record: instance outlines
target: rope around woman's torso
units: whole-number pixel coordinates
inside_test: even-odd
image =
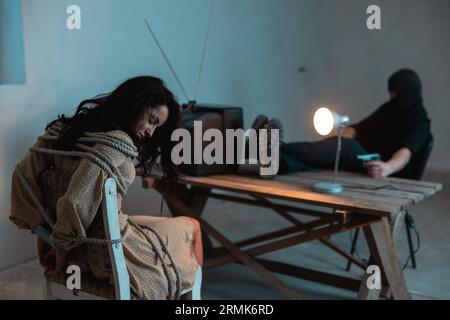
[[[124,140],[111,135],[107,133],[91,133],[87,132],[75,142],[75,147],[82,151],[67,151],[57,150],[39,147],[30,147],[31,152],[41,153],[59,156],[77,157],[89,159],[100,167],[107,175],[115,180],[119,192],[124,195],[127,187],[121,174],[114,162],[105,154],[84,143],[94,143],[103,144],[116,149],[132,159],[138,156],[137,149],[134,145]],[[181,286],[180,273],[171,256],[165,244],[158,233],[149,226],[140,225],[128,219],[128,223],[144,236],[151,245],[162,265],[168,283],[169,299],[179,299],[181,292]],[[51,210],[46,208],[40,201],[28,183],[17,165],[15,171],[19,180],[50,227],[53,230],[55,223],[50,215]],[[122,239],[99,239],[83,237],[76,237],[60,236],[61,239],[77,242],[84,243],[110,245],[116,245],[122,242]],[[174,271],[176,278],[176,289],[174,293],[173,290],[169,271],[160,251],[153,241],[146,233],[144,229],[148,230],[154,234],[158,240],[163,251],[168,257]],[[55,123],[51,127],[47,129],[46,133],[38,138],[39,140],[52,141],[58,141],[62,127],[59,123]]]

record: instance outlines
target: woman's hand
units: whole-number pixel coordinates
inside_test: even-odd
[[[43,240],[41,238],[37,237],[37,245],[39,261],[41,266],[47,269],[47,262],[45,259],[45,258],[52,248],[52,247]]]
[[[388,162],[378,161],[370,161],[372,162],[368,162],[367,167],[369,176],[375,178],[384,178],[390,176],[394,171],[390,164]]]
[[[67,252],[65,251],[55,250],[57,249],[52,248],[47,254],[45,257],[46,265],[44,272],[44,276],[53,276],[57,275],[65,269],[67,261],[66,256],[67,258]]]
[[[52,276],[57,274],[61,272],[65,268],[66,264],[66,260],[67,252],[60,251],[53,248],[40,238],[38,236],[37,240],[37,244],[39,260],[41,266],[44,267],[44,276]]]

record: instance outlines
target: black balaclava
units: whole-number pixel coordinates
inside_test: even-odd
[[[411,115],[424,110],[422,92],[422,87],[420,79],[416,72],[408,69],[402,69],[393,74],[389,79],[388,86],[388,91],[396,94],[390,101],[391,107],[398,108],[397,111]]]

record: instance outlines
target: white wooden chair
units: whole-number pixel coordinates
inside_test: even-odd
[[[70,289],[65,285],[65,281],[56,281],[48,279],[44,276],[44,298],[51,300],[100,300],[105,299],[130,300],[130,282],[123,251],[122,243],[109,245],[109,252],[113,274],[114,284],[114,294],[101,294],[89,292],[87,290],[83,291],[83,283],[80,290]],[[114,179],[110,178],[105,181],[103,188],[103,199],[102,203],[103,217],[105,228],[106,239],[112,240],[121,238],[120,231],[117,203],[116,186]],[[199,267],[197,271],[194,284],[191,289],[183,291],[182,296],[187,294],[191,296],[192,300],[201,300],[200,296],[202,276],[202,269]]]

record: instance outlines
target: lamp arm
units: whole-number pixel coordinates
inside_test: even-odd
[[[344,128],[343,126],[339,126],[338,131],[338,140],[336,154],[334,170],[334,184],[338,183],[337,182],[338,173],[340,157],[341,149],[341,144],[342,132]]]

